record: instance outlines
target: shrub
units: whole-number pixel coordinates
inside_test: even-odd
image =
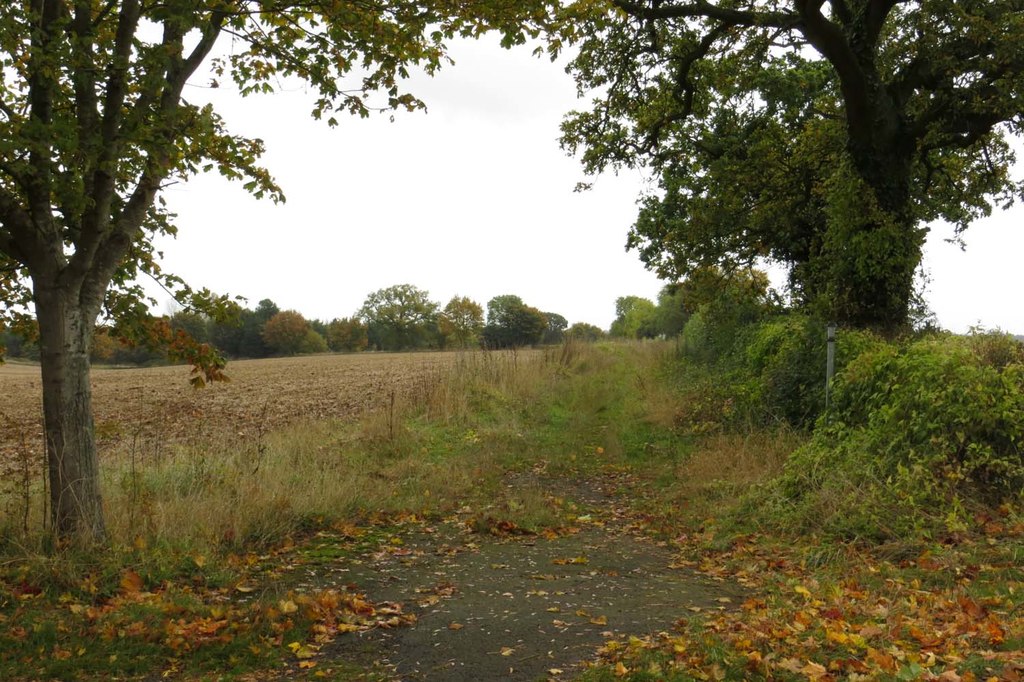
[[[1024,441],[1024,346],[1003,334],[960,337],[941,335],[899,345],[878,346],[850,362],[836,384],[832,410],[820,420],[812,441],[791,456],[776,491],[791,508],[790,520],[836,534],[891,538],[912,530],[928,532],[962,527],[972,506],[997,504],[1020,496],[1024,486],[1024,459],[1019,445]]]
[[[785,422],[801,428],[810,427],[824,408],[827,346],[825,324],[814,318],[790,313],[750,327],[737,341],[731,359],[734,370],[747,385],[746,395],[754,421],[761,423]],[[881,339],[867,331],[852,329],[839,329],[836,338],[835,372],[839,375],[848,364],[863,353],[883,345]]]

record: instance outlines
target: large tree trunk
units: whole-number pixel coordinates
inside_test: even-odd
[[[855,173],[863,184],[859,191],[865,194],[849,203],[846,223],[848,247],[841,273],[846,282],[837,283],[846,295],[837,316],[840,321],[889,333],[900,331],[907,326],[916,270],[921,259],[924,235],[912,213],[911,198],[912,161],[916,141],[906,132],[901,113],[875,72],[871,59],[865,57],[861,68],[868,84],[863,99],[854,106],[848,101],[848,151]]]
[[[89,350],[96,313],[84,308],[74,295],[65,288],[37,284],[33,290],[40,333],[40,353],[43,387],[44,426],[50,491],[51,517],[54,533],[63,538],[77,537],[87,541],[100,541],[106,537],[99,482],[99,472],[92,411]]]

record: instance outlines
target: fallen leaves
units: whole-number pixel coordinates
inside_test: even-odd
[[[696,559],[689,564],[721,583],[741,573],[747,584],[759,587],[757,596],[746,597],[736,609],[689,607],[692,612],[678,623],[680,631],[625,641],[612,639],[599,651],[600,659],[618,676],[622,676],[620,665],[632,671],[636,662],[657,655],[658,665],[696,679],[797,678],[812,682],[848,679],[940,680],[944,682],[1024,681],[1024,658],[1017,643],[1024,641],[1023,585],[1014,563],[1004,564],[1002,579],[987,576],[986,571],[949,557],[966,554],[952,547],[942,556],[923,556],[920,562],[889,563],[861,553],[830,569],[811,569],[792,559],[792,549],[771,545],[757,537],[738,538],[727,550],[711,551],[697,538],[682,538]],[[921,573],[955,565],[957,580],[940,578],[949,573]],[[923,581],[924,576],[942,587],[930,589]],[[734,600],[722,596],[713,601],[727,605]]]
[[[144,584],[142,577],[137,573],[130,569],[126,569],[122,574],[120,585],[123,590],[128,593],[136,593],[142,591]]]

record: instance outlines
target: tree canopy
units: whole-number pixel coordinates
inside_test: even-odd
[[[515,295],[500,295],[493,298],[487,303],[487,323],[483,330],[483,342],[487,348],[513,348],[536,344],[541,340],[549,322],[545,314],[533,307],[526,305],[520,297]]]
[[[479,336],[483,328],[483,308],[470,298],[462,296],[453,296],[446,305],[439,317],[439,329],[446,342],[461,348],[468,348],[477,344]]]
[[[615,303],[616,317],[611,326],[610,335],[628,338],[653,338],[659,334],[657,310],[655,304],[648,299],[634,295],[618,297]]]
[[[602,92],[591,110],[573,114],[564,125],[564,145],[580,153],[588,172],[611,166],[651,166],[657,174],[661,189],[645,198],[628,242],[649,267],[668,279],[681,279],[698,267],[717,265],[731,269],[765,258],[789,265],[795,297],[844,322],[891,329],[905,323],[927,223],[942,217],[962,232],[974,219],[1021,196],[1024,186],[1009,175],[1014,158],[1008,139],[1023,132],[1024,1],[1020,0],[737,0],[614,0],[574,30],[583,37],[572,70],[581,88]]]
[[[378,290],[368,295],[358,315],[367,324],[370,343],[381,349],[396,350],[415,348],[425,345],[437,320],[438,305],[429,299],[429,293],[409,284],[401,284]]]

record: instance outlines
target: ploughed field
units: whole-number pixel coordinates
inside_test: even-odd
[[[301,420],[348,419],[367,410],[388,409],[392,402],[415,400],[460,363],[502,362],[501,354],[453,352],[424,352],[416,353],[371,353],[232,361],[226,369],[230,380],[195,389],[189,385],[190,368],[183,366],[144,368],[93,368],[92,379],[97,440],[101,459],[117,451],[134,451],[141,456],[172,444],[240,437],[247,438]],[[41,377],[38,365],[10,363],[0,366],[0,481],[22,481],[41,472],[43,457]]]

